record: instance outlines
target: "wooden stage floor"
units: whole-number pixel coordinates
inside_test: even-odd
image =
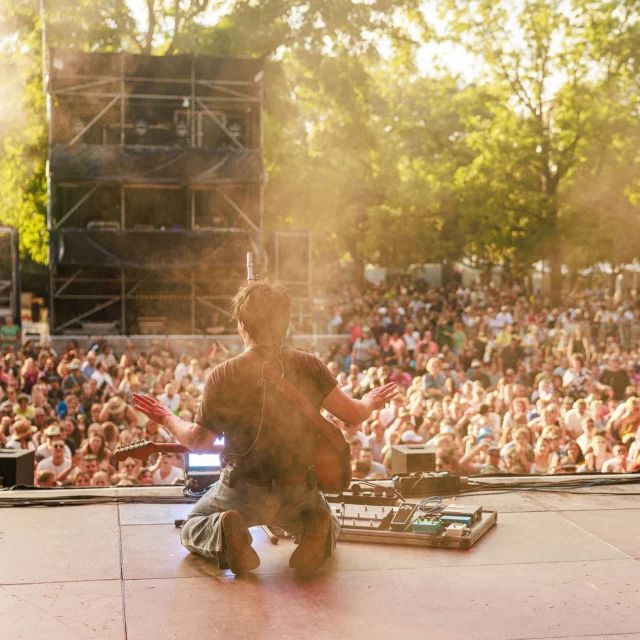
[[[278,639],[382,639],[536,639],[563,638],[640,640],[640,496],[629,495],[640,486],[604,488],[615,495],[601,496],[584,489],[579,495],[533,492],[459,498],[459,502],[481,504],[486,509],[499,511],[498,525],[468,552],[342,542],[326,568],[312,578],[298,578],[287,564],[294,544],[288,539],[273,547],[261,530],[253,530],[262,565],[252,575],[241,578],[219,571],[208,561],[189,555],[181,546],[173,520],[187,515],[191,505],[113,504],[60,507],[13,507],[0,510],[0,638],[8,640],[53,640]]]

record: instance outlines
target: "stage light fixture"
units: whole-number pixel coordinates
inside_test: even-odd
[[[186,122],[185,122],[181,120],[176,123],[175,128],[175,132],[177,137],[184,138],[188,136],[188,128]]]
[[[149,126],[148,121],[143,118],[136,120],[134,127],[135,133],[139,136],[143,136],[147,134]]]
[[[85,127],[86,123],[85,122],[82,118],[74,118],[71,124],[71,132],[72,132],[74,136],[79,134]]]
[[[242,135],[243,131],[243,127],[241,122],[237,121],[231,121],[228,126],[229,133],[236,137],[236,138]]]

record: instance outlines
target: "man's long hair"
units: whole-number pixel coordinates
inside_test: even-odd
[[[250,282],[242,287],[235,296],[232,302],[233,318],[237,321],[241,322],[252,340],[259,345],[281,345],[285,338],[289,325],[292,301],[289,291],[282,285],[277,283],[259,282]]]

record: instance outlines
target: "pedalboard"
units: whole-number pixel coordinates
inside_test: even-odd
[[[443,507],[436,512],[432,511],[424,512],[419,510],[419,504],[405,503],[396,506],[372,505],[357,505],[346,503],[329,503],[331,512],[341,524],[341,533],[338,541],[361,542],[459,549],[469,549],[497,523],[497,512],[483,512],[481,507],[454,504]]]

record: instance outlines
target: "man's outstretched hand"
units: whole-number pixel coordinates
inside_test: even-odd
[[[362,400],[371,411],[381,409],[391,400],[397,395],[397,387],[395,383],[389,383],[381,387],[377,387],[363,396]]]
[[[134,393],[132,397],[135,409],[146,416],[151,420],[163,426],[166,426],[166,420],[173,415],[165,406],[155,399],[144,394]]]

